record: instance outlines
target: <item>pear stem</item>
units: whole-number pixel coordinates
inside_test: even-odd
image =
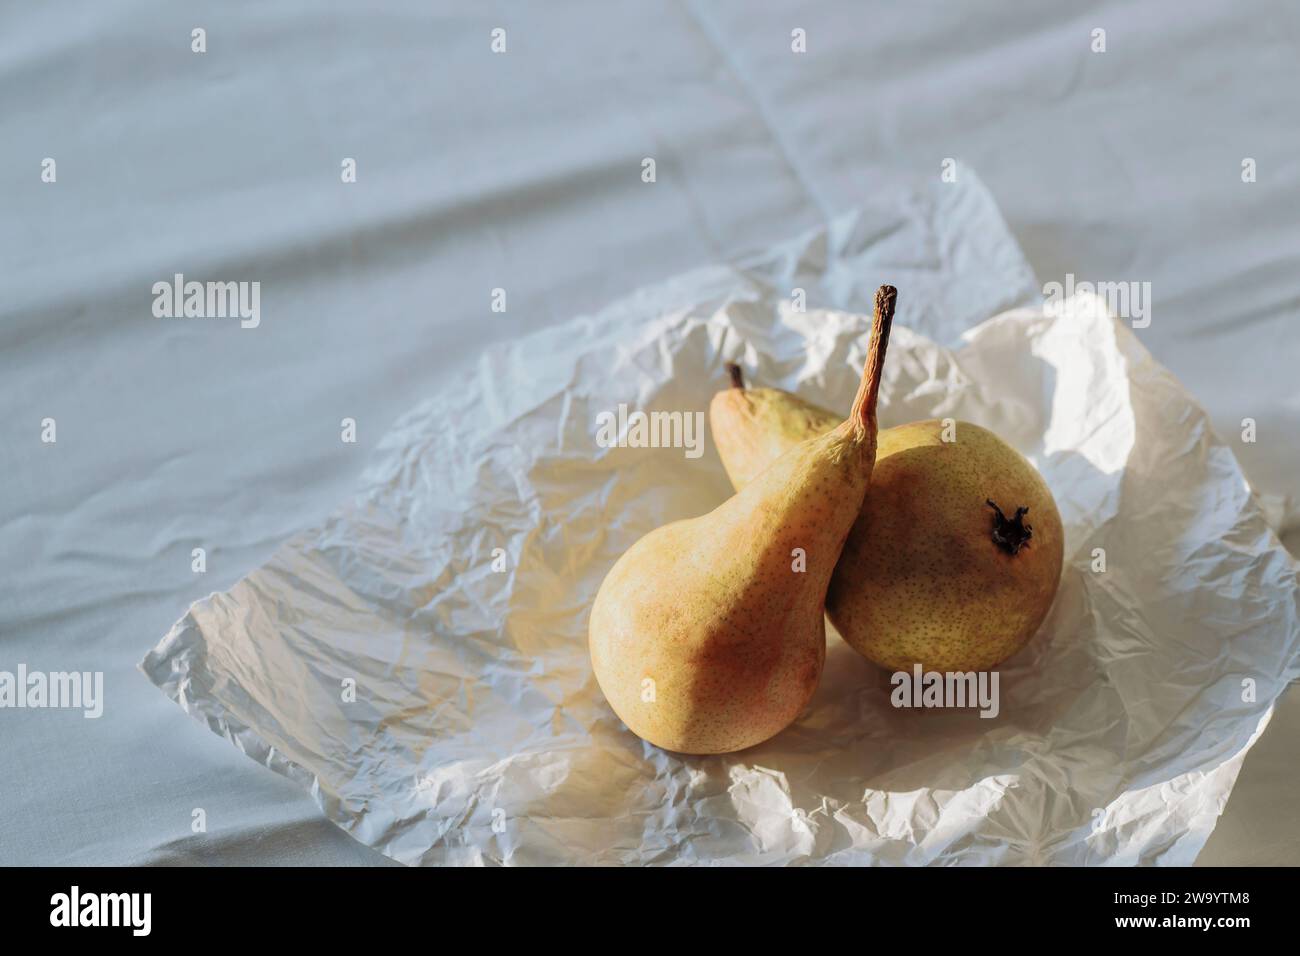
[[[849,416],[860,441],[869,435],[874,436],[878,430],[877,419],[877,402],[881,376],[896,304],[897,291],[895,287],[883,284],[875,294],[873,325],[862,379]]]
[[[735,363],[727,362],[725,367],[730,376],[732,388],[745,389],[745,384],[742,371],[739,365]]]

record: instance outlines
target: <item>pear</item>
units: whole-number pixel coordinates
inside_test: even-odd
[[[926,670],[956,672],[987,670],[1011,657],[1033,638],[1049,612],[1059,584],[1063,561],[1064,531],[1052,493],[1032,464],[994,433],[972,423],[924,420],[881,431],[875,483],[841,556],[827,598],[828,615],[846,642],[872,661],[892,670],[908,670],[918,663]]]
[[[992,432],[972,423],[931,420],[880,430],[872,485],[837,565],[827,596],[827,614],[844,641],[870,660],[890,670],[909,670],[917,663],[927,670],[955,671],[987,670],[1015,654],[1035,635],[1049,611],[1058,587],[1063,560],[1064,533],[1050,489],[1030,463]],[[779,389],[745,389],[738,370],[732,373],[733,387],[716,395],[709,410],[715,441],[734,488],[744,488],[772,456],[825,431],[834,414]]]
[[[787,450],[811,436],[825,434],[842,422],[839,416],[783,390],[767,388],[745,388],[742,372],[738,365],[727,363],[733,387],[716,393],[710,405],[710,425],[723,465],[734,488],[739,490]]]
[[[876,401],[897,291],[885,285],[876,294],[876,316],[863,375],[849,418],[820,434],[795,443],[726,502],[703,516],[671,523],[645,535],[616,562],[599,588],[590,617],[589,642],[594,675],[613,710],[634,734],[663,749],[690,754],[721,754],[745,749],[778,734],[803,712],[818,685],[825,657],[824,601],[833,569],[866,493],[876,455]]]

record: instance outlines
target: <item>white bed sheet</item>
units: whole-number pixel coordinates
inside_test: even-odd
[[[1260,438],[1237,453],[1260,490],[1300,500],[1300,385],[1296,382],[1300,183],[1298,8],[1280,1],[1251,9],[1205,4],[983,4],[620,4],[237,3],[184,6],[153,0],[109,5],[88,1],[0,9],[0,243],[5,281],[0,317],[0,669],[104,670],[107,698],[101,720],[61,711],[0,710],[0,863],[386,863],[322,820],[311,800],[188,720],[133,669],[137,659],[198,596],[227,587],[345,495],[385,427],[452,367],[505,339],[599,306],[632,288],[796,233],[954,158],[981,171],[1041,279],[1150,280],[1155,304],[1142,340],[1206,405],[1225,436],[1254,417]],[[1292,690],[1249,759],[1201,863],[1300,862],[1294,750],[1300,703]],[[150,286],[178,271],[195,278],[261,280],[262,326],[154,320]],[[342,417],[357,419],[356,445],[336,441]],[[489,311],[491,288],[507,288],[508,313]],[[207,575],[191,572],[191,548],[208,549]],[[358,183],[340,183],[342,158],[357,158]],[[38,441],[44,417],[58,420],[58,443]],[[508,53],[491,54],[489,32],[506,28]],[[190,52],[192,28],[207,29],[207,53]],[[792,29],[807,30],[808,53],[790,52]],[[1241,182],[1242,158],[1257,160],[1258,182]],[[640,181],[645,156],[657,159],[657,183]],[[57,183],[40,181],[43,158],[57,160]],[[1096,27],[1107,30],[1107,53],[1089,51]],[[195,808],[206,811],[207,835],[190,832]]]

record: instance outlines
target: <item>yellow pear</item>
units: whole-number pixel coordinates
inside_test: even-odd
[[[710,405],[710,425],[722,462],[734,488],[739,490],[783,453],[809,437],[826,433],[842,422],[840,416],[783,390],[768,388],[745,388],[741,368],[729,362],[727,366],[734,387],[716,393]]]
[[[1065,538],[1054,499],[1044,480],[1023,456],[987,429],[967,422],[928,420],[881,430],[871,487],[837,565],[827,596],[827,615],[846,643],[875,663],[893,670],[909,670],[918,662],[925,670],[952,671],[986,670],[1014,655],[1034,636],[1049,611],[1059,583]],[[825,431],[834,414],[778,389],[745,389],[738,370],[733,370],[733,387],[717,394],[709,409],[715,441],[734,488],[744,488],[771,456]]]
[[[590,617],[589,644],[594,674],[612,709],[636,735],[664,749],[691,754],[727,753],[753,746],[780,732],[803,712],[818,685],[825,657],[824,602],[832,571],[867,490],[876,454],[876,397],[897,292],[886,285],[877,292],[876,317],[862,379],[849,418],[824,433],[793,444],[735,495],[706,515],[665,525],[643,537],[616,562],[599,589]]]

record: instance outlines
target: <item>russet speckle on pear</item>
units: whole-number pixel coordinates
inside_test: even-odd
[[[918,662],[925,670],[952,671],[986,670],[1011,657],[1034,636],[1049,611],[1058,586],[1063,562],[1064,533],[1051,491],[1031,463],[990,431],[972,423],[929,420],[881,430],[871,486],[841,555],[827,595],[827,615],[846,642],[873,662],[892,670],[909,670]],[[782,390],[732,388],[716,394],[710,409],[712,433],[733,486],[743,488],[782,449],[825,430],[833,414]]]
[[[877,293],[877,317],[857,398],[848,419],[790,446],[725,503],[701,517],[674,522],[645,535],[616,562],[599,589],[589,620],[589,645],[594,674],[613,711],[638,737],[667,750],[697,755],[739,751],[773,737],[799,717],[816,691],[825,658],[824,604],[835,563],[861,507],[872,471],[876,448],[875,405],[896,292],[887,286]]]

